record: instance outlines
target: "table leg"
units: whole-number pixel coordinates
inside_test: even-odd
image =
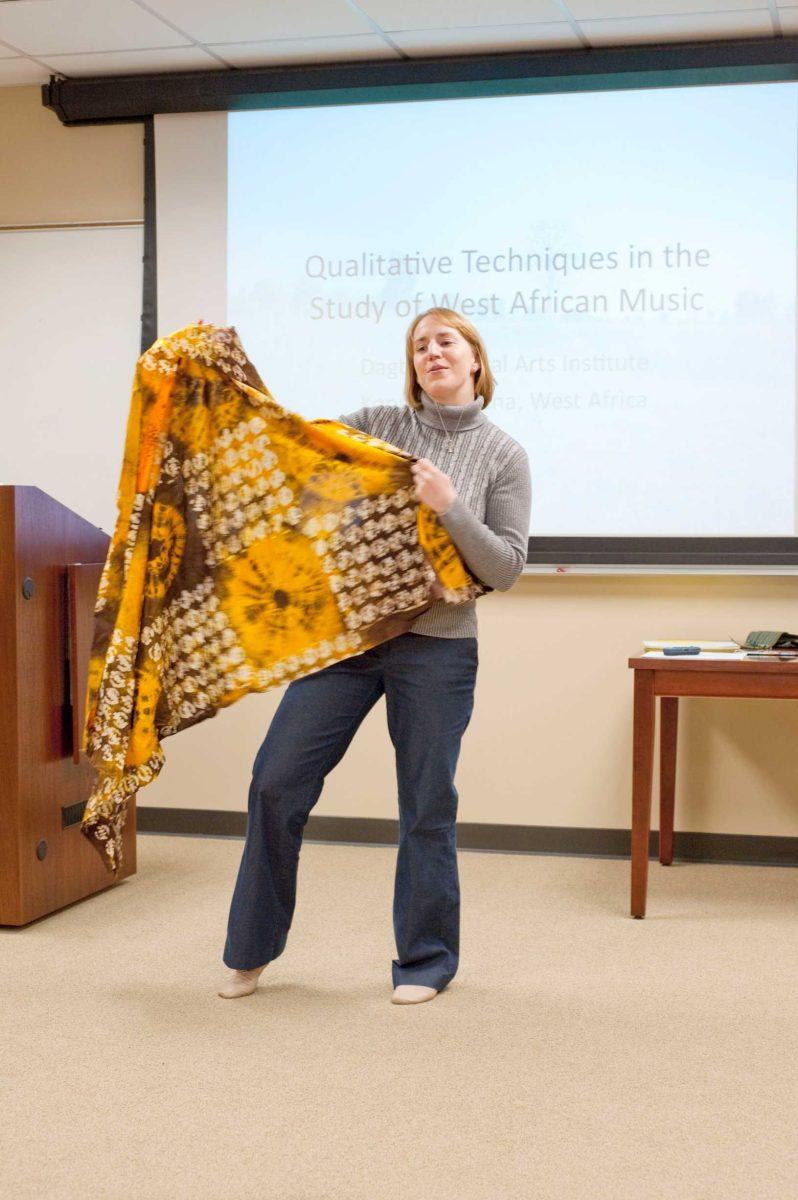
[[[662,697],[660,703],[660,813],[659,862],[664,865],[670,865],[673,860],[673,844],[678,711],[678,697]]]
[[[634,673],[633,777],[631,849],[631,915],[642,919],[645,915],[648,871],[655,718],[654,673],[651,669],[638,669]]]

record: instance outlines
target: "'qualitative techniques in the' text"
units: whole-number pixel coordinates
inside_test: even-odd
[[[611,271],[622,269],[708,267],[710,259],[709,249],[685,247],[677,242],[654,250],[630,244],[622,250],[559,250],[546,247],[538,251],[519,251],[511,246],[497,253],[489,253],[473,248],[462,249],[455,254],[429,255],[419,251],[392,255],[363,251],[351,257],[328,257],[321,254],[311,254],[305,259],[304,272],[310,278],[322,281],[344,278],[417,277],[452,274],[456,271],[468,274],[549,273],[563,277],[579,271]]]

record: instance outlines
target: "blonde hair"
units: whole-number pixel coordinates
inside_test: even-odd
[[[416,409],[421,408],[421,387],[418,381],[413,360],[413,335],[421,320],[429,316],[436,317],[460,333],[469,344],[477,359],[478,369],[474,378],[475,395],[483,398],[483,410],[490,404],[496,383],[490,367],[486,350],[480,335],[471,322],[459,313],[451,309],[440,307],[433,307],[418,315],[411,324],[406,334],[406,347],[405,400],[409,406]]]

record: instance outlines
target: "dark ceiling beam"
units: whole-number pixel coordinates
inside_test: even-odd
[[[65,125],[140,121],[153,114],[419,99],[450,98],[474,95],[587,90],[798,79],[798,37],[550,51],[365,62],[63,79],[54,78],[42,88],[43,104],[55,111]]]

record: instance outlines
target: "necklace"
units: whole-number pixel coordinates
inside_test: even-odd
[[[457,423],[453,432],[447,430],[440,413],[440,407],[434,400],[435,408],[446,442],[444,449],[447,454],[451,454],[454,448],[455,438],[464,414],[465,406],[461,406],[461,411]]]

